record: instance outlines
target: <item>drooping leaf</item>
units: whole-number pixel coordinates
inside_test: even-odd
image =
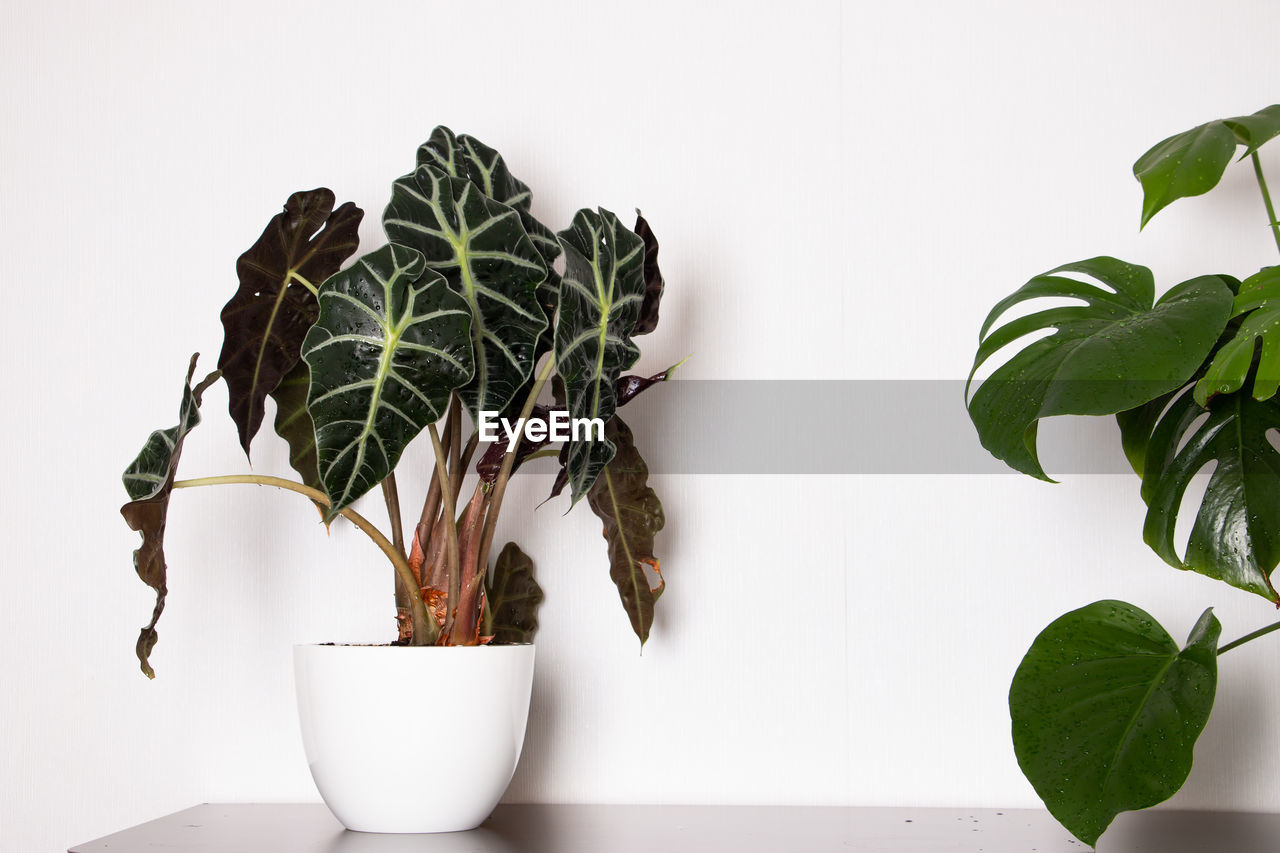
[[[538,628],[537,613],[545,595],[534,577],[534,563],[514,542],[508,542],[497,557],[491,580],[486,583],[486,606],[481,634],[493,637],[493,644],[532,643]]]
[[[449,128],[439,125],[418,151],[417,166],[432,165],[454,177],[468,180],[477,185],[486,196],[516,210],[531,241],[545,262],[547,277],[538,287],[539,300],[548,316],[554,311],[560,278],[552,266],[562,251],[553,231],[534,217],[531,211],[532,195],[527,185],[513,176],[500,154],[474,137],[464,134],[455,136]]]
[[[603,523],[603,535],[608,544],[611,578],[618,589],[623,606],[642,645],[648,639],[654,616],[654,604],[665,588],[658,559],[654,555],[654,538],[665,522],[662,504],[648,483],[648,468],[636,447],[631,431],[619,417],[615,416],[606,424],[606,436],[618,450],[588,493],[588,504]],[[647,571],[653,571],[658,577],[658,586],[650,587]]]
[[[1142,227],[1160,210],[1178,199],[1204,194],[1218,184],[1238,144],[1246,146],[1246,156],[1280,133],[1280,105],[1272,105],[1252,115],[1208,122],[1159,142],[1135,162],[1133,172],[1145,191],[1141,221]]]
[[[558,233],[566,255],[566,270],[562,279],[555,337],[556,369],[564,381],[571,418],[598,418],[607,424],[616,409],[615,381],[638,360],[639,350],[630,338],[644,300],[643,239],[621,225],[614,213],[601,209],[598,213],[583,209],[576,214],[569,229]],[[586,495],[616,450],[607,439],[569,442],[567,469],[573,504]]]
[[[1280,455],[1266,438],[1269,430],[1280,429],[1280,400],[1255,401],[1243,392],[1214,396],[1206,409],[1197,404],[1189,386],[1178,393],[1151,431],[1144,460],[1142,494],[1148,506],[1143,539],[1170,565],[1195,571],[1280,603],[1269,576],[1280,561],[1280,529],[1274,521],[1280,517]],[[1176,524],[1183,497],[1195,474],[1211,463],[1216,463],[1197,512],[1184,558],[1179,558],[1174,540]]]
[[[120,509],[129,527],[142,535],[142,544],[133,554],[134,567],[139,577],[157,593],[150,623],[142,629],[135,647],[142,671],[151,679],[156,675],[149,662],[149,656],[158,639],[156,625],[164,608],[167,594],[167,567],[163,550],[168,504],[184,441],[187,435],[200,421],[199,409],[204,391],[221,375],[215,371],[193,389],[191,383],[198,357],[192,356],[184,385],[177,426],[153,432],[140,453],[123,474],[123,482],[130,501]]]
[[[1054,333],[1028,344],[990,375],[972,396],[967,407],[985,449],[1017,470],[1047,481],[1036,452],[1037,423],[1042,418],[1059,415],[1111,415],[1138,407],[1184,384],[1200,366],[1226,324],[1233,294],[1220,277],[1202,276],[1176,286],[1153,305],[1154,283],[1149,269],[1104,256],[1060,267],[1033,279],[993,308],[984,324],[969,381],[990,356],[1028,334],[1054,328]],[[1046,309],[1010,321],[992,331],[993,324],[1008,309],[1037,297],[1066,297],[1086,303]],[[1111,291],[1057,274],[1064,272],[1085,274],[1110,287]]]
[[[638,211],[634,231],[642,239],[644,246],[643,275],[645,286],[644,297],[632,335],[637,336],[653,332],[659,322],[659,307],[665,284],[658,263],[659,244],[647,220]]]
[[[1195,390],[1196,401],[1204,406],[1212,395],[1238,392],[1244,387],[1247,375],[1253,370],[1252,395],[1256,400],[1265,400],[1274,396],[1280,384],[1280,267],[1267,267],[1239,284],[1232,311],[1233,317],[1242,318],[1234,334],[1222,344]]]
[[[443,275],[453,291],[463,296],[473,315],[471,331],[476,368],[474,378],[458,392],[476,424],[481,411],[504,412],[532,372],[536,341],[549,324],[535,292],[547,274],[546,265],[525,232],[516,210],[485,196],[473,182],[452,177],[432,165],[423,165],[413,174],[396,180],[384,217],[384,228],[392,242],[422,252],[429,268]]]
[[[1059,617],[1038,636],[1016,672],[1009,695],[1014,746],[1021,769],[1054,817],[1079,839],[1092,847],[1118,813],[1154,806],[1178,792],[1192,767],[1194,745],[1209,717],[1215,697],[1220,626],[1210,609],[1201,616],[1183,651],[1149,614],[1123,601],[1100,601]]]
[[[314,423],[306,407],[310,376],[306,362],[299,359],[298,363],[284,377],[271,393],[276,406],[275,431],[286,440],[290,449],[290,464],[305,485],[322,490],[323,486],[319,476]]]
[[[392,244],[362,257],[351,267],[330,277],[320,289],[320,315],[301,348],[311,374],[308,408],[315,423],[319,473],[330,501],[328,520],[384,479],[394,468],[407,444],[444,413],[451,392],[470,380],[474,368],[470,345],[471,314],[465,301],[450,290],[441,276],[427,269],[425,259],[413,249]]]
[[[226,334],[218,364],[227,381],[230,413],[236,424],[246,456],[263,418],[265,399],[297,364],[301,343],[319,311],[314,290],[356,250],[362,211],[349,202],[334,210],[334,193],[325,188],[291,194],[282,213],[275,215],[255,244],[237,259],[239,289],[220,313]]]

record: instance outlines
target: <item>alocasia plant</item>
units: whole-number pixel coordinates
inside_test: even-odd
[[[514,177],[498,152],[477,140],[440,127],[419,147],[416,170],[396,180],[382,221],[389,243],[344,265],[355,252],[362,211],[322,188],[293,194],[237,265],[240,287],[221,313],[226,334],[217,370],[193,388],[196,359],[192,358],[175,428],[155,432],[123,478],[130,499],[121,512],[143,539],[134,568],[158,594],[154,614],[138,639],[137,655],[147,676],[167,587],[163,540],[173,490],[206,485],[256,483],[292,490],[314,500],[327,524],[346,517],[381,547],[396,573],[398,644],[453,645],[530,642],[537,628],[537,609],[543,597],[529,556],[509,542],[490,565],[489,554],[508,479],[529,458],[559,456],[562,464],[553,495],[568,482],[574,502],[583,496],[603,523],[611,574],[634,631],[643,644],[652,628],[654,603],[664,587],[653,541],[665,518],[631,433],[615,410],[672,373],[674,367],[649,377],[623,375],[640,354],[631,337],[654,330],[664,283],[657,265],[657,241],[643,217],[629,230],[609,211],[580,210],[569,228],[556,234],[532,216],[530,189]],[[175,476],[184,439],[199,422],[202,394],[221,377],[227,382],[230,412],[247,455],[272,398],[277,433],[287,441],[298,480],[253,473],[180,480]],[[504,435],[481,451],[469,499],[463,491],[481,440],[477,428],[464,437],[463,411],[475,427],[484,413],[510,421],[554,414],[538,399],[551,381],[574,418],[599,418],[600,428],[560,442],[545,434]],[[405,535],[395,474],[406,447],[426,431],[436,460],[419,520]],[[377,487],[382,490],[390,520],[389,537],[351,506]],[[553,266],[563,251],[568,259],[563,280]]]
[[[1126,456],[1141,480],[1141,496],[1147,507],[1143,540],[1174,568],[1195,571],[1280,604],[1271,577],[1280,559],[1280,455],[1267,437],[1280,427],[1280,267],[1267,267],[1241,281],[1227,274],[1199,276],[1172,288],[1157,300],[1153,276],[1147,268],[1102,256],[1066,265],[1036,277],[994,307],[982,327],[969,383],[985,361],[1033,332],[1053,331],[1018,350],[968,396],[968,409],[984,447],[1018,471],[1047,480],[1036,453],[1038,419],[1056,415],[1114,415],[1117,419]],[[1062,616],[1037,637],[1015,674],[1009,696],[1013,741],[1019,765],[1052,814],[1081,840],[1093,846],[1119,812],[1155,806],[1178,791],[1190,772],[1195,741],[1211,716],[1220,654],[1280,628],[1280,622],[1221,646],[1219,621],[1207,609],[1181,648],[1151,616],[1125,601],[1100,601]],[[1257,149],[1280,134],[1280,104],[1251,115],[1209,122],[1158,143],[1133,165],[1144,194],[1141,225],[1179,198],[1203,194],[1217,185],[1239,145],[1251,162],[1278,249],[1280,232]],[[1173,540],[1176,522],[1192,477],[1212,462],[1214,466],[1181,556]],[[1044,297],[1066,297],[1080,304],[1051,307],[996,325],[1011,307]]]

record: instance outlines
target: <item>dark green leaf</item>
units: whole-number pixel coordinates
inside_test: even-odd
[[[642,239],[644,246],[643,275],[645,286],[644,297],[632,335],[637,336],[653,332],[659,321],[659,307],[665,284],[658,263],[659,244],[647,220],[638,211],[634,231]]]
[[[550,318],[554,310],[560,281],[552,266],[562,252],[554,232],[534,217],[531,211],[532,195],[527,185],[513,176],[500,154],[474,137],[464,134],[455,136],[449,128],[440,125],[418,150],[417,166],[432,165],[454,177],[468,180],[477,185],[486,196],[516,210],[528,235],[545,262],[548,277],[538,286],[539,300]]]
[[[155,674],[149,662],[149,656],[158,638],[156,625],[164,608],[167,591],[167,569],[163,548],[168,505],[183,444],[187,435],[200,421],[199,408],[203,393],[221,375],[215,371],[193,389],[191,383],[198,356],[192,355],[183,389],[177,426],[153,432],[138,456],[124,472],[123,482],[130,500],[120,510],[130,528],[142,534],[142,544],[133,554],[134,567],[140,578],[157,593],[150,623],[141,630],[136,646],[136,651],[142,671],[151,679]]]
[[[320,476],[331,502],[328,521],[392,472],[406,445],[444,412],[451,392],[471,379],[474,366],[470,343],[471,316],[465,301],[451,291],[441,276],[428,269],[421,254],[405,246],[390,245],[361,258],[355,265],[329,278],[320,289],[320,316],[306,338],[301,352],[312,373],[307,406],[315,423]]]
[[[534,562],[512,541],[504,547],[497,558],[491,581],[487,584],[485,617],[481,632],[485,636],[491,636],[493,644],[532,643],[538,627],[537,613],[544,596],[534,576]]]
[[[642,645],[648,639],[654,616],[654,604],[665,587],[658,560],[654,555],[654,537],[664,524],[663,508],[655,493],[647,484],[648,468],[635,446],[631,430],[615,415],[606,425],[606,437],[618,450],[588,493],[588,504],[604,524],[603,535],[608,544],[611,578],[618,589],[623,606]],[[650,587],[648,570],[658,576],[658,587]]]
[[[1243,388],[1248,375],[1253,369],[1252,396],[1257,400],[1265,400],[1274,396],[1280,384],[1280,267],[1267,267],[1240,284],[1233,306],[1233,317],[1243,318],[1234,334],[1222,344],[1195,390],[1196,401],[1203,406],[1213,395],[1237,392]]]
[[[621,225],[614,213],[601,209],[598,213],[583,209],[576,214],[570,228],[559,233],[566,257],[566,269],[562,280],[555,336],[555,354],[558,372],[564,381],[571,418],[598,418],[607,424],[616,409],[615,381],[638,360],[639,351],[630,337],[644,299],[645,287],[642,268],[644,244],[641,238]],[[569,442],[567,470],[573,503],[585,496],[614,453],[614,447],[607,439]]]
[[[547,267],[525,232],[516,210],[485,196],[474,183],[452,177],[431,165],[423,165],[413,174],[395,181],[391,200],[384,214],[384,226],[391,242],[421,251],[429,268],[444,275],[451,289],[464,298],[474,317],[471,329],[476,368],[474,379],[458,392],[477,424],[480,411],[504,412],[533,370],[535,345],[548,322],[536,294],[537,286],[546,278]]]
[[[1212,711],[1217,681],[1217,653],[1220,625],[1210,610],[1202,614],[1183,651],[1150,615],[1122,601],[1100,601],[1060,617],[1038,636],[1016,672],[1009,697],[1014,745],[1019,765],[1054,817],[1078,838],[1092,847],[1118,813],[1155,806],[1177,792],[1191,770],[1194,746]]]
[[[1267,439],[1267,431],[1280,428],[1280,400],[1255,401],[1242,392],[1215,396],[1206,410],[1197,404],[1189,387],[1180,392],[1152,430],[1145,454],[1142,493],[1148,507],[1143,539],[1171,566],[1190,569],[1280,603],[1269,577],[1280,560],[1280,528],[1274,521],[1280,517],[1280,456]],[[1211,463],[1216,463],[1190,534],[1185,559],[1179,559],[1174,540],[1176,524],[1183,497],[1194,475]]]
[[[255,244],[238,259],[239,290],[221,311],[225,334],[219,365],[227,381],[230,413],[238,428],[241,444],[246,454],[262,420],[265,398],[297,364],[302,340],[319,312],[314,290],[356,250],[362,211],[349,202],[334,210],[334,194],[326,188],[291,194],[282,213],[273,218]]]
[[[986,319],[969,379],[990,356],[1026,335],[1051,328],[1057,331],[1028,345],[993,372],[969,400],[969,412],[985,448],[1017,470],[1047,480],[1036,453],[1037,423],[1042,418],[1059,415],[1110,415],[1136,408],[1184,384],[1202,363],[1221,332],[1229,314],[1232,293],[1221,278],[1207,275],[1176,286],[1153,306],[1154,284],[1150,270],[1105,256],[1064,266],[1035,278],[995,306]],[[993,331],[991,327],[1008,308],[1037,297],[1068,297],[1086,304],[1046,309],[1008,322]],[[1061,271],[1087,274],[1112,289],[1107,290],[1062,276]]]
[[[1163,140],[1139,158],[1132,169],[1143,187],[1144,197],[1141,224],[1145,225],[1157,212],[1178,199],[1204,194],[1218,184],[1238,144],[1244,144],[1246,156],[1280,133],[1280,105],[1273,105],[1252,115],[1212,121]]]
[[[323,491],[323,485],[319,476],[314,423],[306,407],[310,376],[306,362],[300,359],[294,367],[280,382],[271,394],[276,406],[275,431],[287,441],[290,451],[290,464],[299,475],[304,484]]]

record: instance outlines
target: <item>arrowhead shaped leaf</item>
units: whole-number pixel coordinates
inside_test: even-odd
[[[355,265],[329,278],[320,289],[320,316],[306,338],[301,351],[311,373],[308,408],[315,423],[319,473],[331,502],[327,521],[383,480],[392,471],[408,443],[443,414],[451,392],[470,380],[474,368],[470,346],[470,313],[465,301],[450,290],[441,276],[429,270],[421,254],[404,246],[390,245],[361,258]]]
[[[1233,336],[1222,344],[1195,390],[1196,401],[1202,406],[1215,394],[1232,393],[1242,389],[1249,374],[1253,369],[1252,396],[1257,400],[1265,400],[1274,396],[1280,384],[1280,267],[1268,267],[1240,283],[1233,305],[1232,316],[1243,318]]]
[[[439,125],[418,151],[417,166],[431,165],[454,177],[471,181],[489,198],[515,209],[531,241],[545,262],[547,277],[539,287],[539,299],[549,318],[554,310],[559,278],[552,266],[562,251],[553,231],[534,217],[531,211],[532,195],[527,185],[513,176],[500,154],[474,137],[464,134],[455,136],[449,128]]]
[[[1196,402],[1189,386],[1176,396],[1151,431],[1144,458],[1142,495],[1148,506],[1143,539],[1171,566],[1193,570],[1280,603],[1269,577],[1280,561],[1280,531],[1274,520],[1280,517],[1280,455],[1267,439],[1267,432],[1280,428],[1280,400],[1255,401],[1244,393],[1222,394],[1211,400],[1207,411]],[[1179,559],[1174,541],[1176,524],[1183,497],[1194,475],[1211,463],[1217,463],[1203,496],[1188,542],[1185,559]]]
[[[477,424],[480,410],[504,412],[533,370],[535,346],[548,322],[535,292],[546,276],[547,267],[524,230],[516,210],[485,196],[474,183],[451,176],[431,165],[423,165],[413,174],[398,179],[393,186],[392,198],[384,214],[384,228],[392,242],[422,252],[428,267],[444,276],[450,288],[464,298],[473,315],[471,334],[475,359],[475,377],[458,393]]]
[[[608,544],[611,578],[619,590],[620,597],[635,632],[642,644],[648,639],[654,616],[654,604],[665,587],[658,560],[654,555],[654,537],[664,524],[663,508],[655,493],[647,484],[648,470],[634,443],[632,432],[621,419],[615,416],[606,424],[606,437],[618,450],[588,493],[588,504],[604,525],[603,534]],[[651,589],[647,573],[648,569],[658,574],[659,585]]]
[[[124,472],[123,483],[131,500],[120,509],[130,528],[142,534],[142,544],[133,554],[135,569],[140,578],[157,593],[151,621],[141,631],[135,648],[142,670],[150,679],[156,675],[149,663],[149,656],[158,638],[155,626],[164,608],[167,591],[167,569],[163,548],[168,504],[185,437],[200,421],[199,408],[204,391],[220,376],[217,372],[211,374],[193,389],[191,383],[199,354],[192,356],[184,385],[177,426],[153,432],[138,456]]]
[[[1146,808],[1166,800],[1180,789],[1192,766],[1194,745],[1209,717],[1216,695],[1219,624],[1210,610],[1202,614],[1183,651],[1150,615],[1123,601],[1100,601],[1060,617],[1038,636],[1016,672],[1009,695],[1014,746],[1021,769],[1055,818],[1078,838],[1091,847],[1120,812]]]
[[[323,491],[324,486],[319,477],[314,423],[307,409],[307,398],[310,380],[310,373],[305,361],[300,359],[293,369],[285,376],[271,393],[276,406],[275,431],[287,441],[290,451],[289,465],[298,473],[303,484]]]
[[[544,595],[534,576],[534,565],[531,559],[513,542],[507,544],[498,555],[491,580],[487,585],[485,618],[481,633],[486,636],[492,636],[494,644],[532,643],[538,628],[537,613]]]
[[[228,384],[230,413],[237,426],[242,447],[248,456],[251,441],[262,422],[265,399],[298,362],[301,342],[318,314],[315,289],[356,250],[362,211],[349,202],[334,210],[334,194],[326,188],[291,194],[282,213],[275,215],[255,244],[238,259],[239,289],[220,314],[226,332],[218,364]]]
[[[1143,187],[1144,197],[1141,225],[1145,225],[1158,212],[1177,199],[1204,194],[1218,184],[1238,144],[1244,144],[1246,156],[1280,133],[1280,105],[1272,105],[1252,115],[1212,121],[1165,139],[1154,146],[1137,160],[1132,169]]]
[[[642,268],[644,244],[639,236],[623,227],[613,213],[602,209],[598,212],[579,210],[569,228],[559,234],[566,258],[555,332],[555,354],[558,372],[564,382],[571,418],[598,418],[607,425],[616,408],[615,383],[622,372],[635,364],[640,351],[630,339],[646,294]],[[602,440],[569,442],[566,467],[573,503],[585,496],[615,451],[607,437]]]
[[[1109,415],[1135,408],[1182,385],[1200,366],[1225,325],[1233,294],[1219,276],[1200,277],[1176,286],[1153,305],[1154,285],[1150,270],[1105,256],[1060,267],[1033,279],[993,308],[980,333],[981,341],[969,379],[991,355],[1031,333],[1054,328],[1054,333],[1029,344],[991,374],[969,400],[969,412],[985,448],[1015,469],[1048,481],[1036,454],[1036,429],[1039,419],[1057,415]],[[1037,297],[1068,297],[1086,304],[1046,309],[1008,322],[992,331],[993,324],[1009,308]],[[1063,272],[1083,273],[1108,286],[1109,290],[1058,275]]]

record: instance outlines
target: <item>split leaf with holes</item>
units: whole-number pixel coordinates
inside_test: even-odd
[[[191,383],[199,354],[191,356],[178,413],[178,423],[170,428],[153,432],[139,454],[123,474],[123,482],[130,501],[120,509],[130,528],[142,534],[142,545],[133,553],[134,567],[139,577],[157,593],[151,621],[141,631],[135,647],[142,671],[151,679],[155,674],[148,659],[158,639],[156,626],[164,607],[167,594],[167,567],[163,548],[169,501],[184,441],[189,432],[200,423],[199,409],[204,391],[220,377],[217,372],[212,373],[193,389]]]
[[[564,382],[567,405],[571,418],[601,419],[606,425],[616,410],[615,384],[620,375],[636,363],[640,351],[631,338],[646,293],[643,272],[644,240],[621,224],[614,214],[601,208],[598,212],[582,209],[576,214],[570,228],[558,233],[565,251],[566,267],[561,286],[555,338],[556,367]],[[568,446],[566,468],[573,504],[586,495],[616,450],[607,438],[573,441]]]
[[[331,504],[325,517],[329,520],[384,479],[393,470],[408,442],[443,415],[451,391],[469,382],[474,369],[470,339],[471,317],[466,301],[450,290],[442,276],[427,268],[425,259],[416,250],[391,244],[358,260],[353,266],[329,278],[320,289],[320,316],[306,338],[301,351],[311,373],[308,408],[315,423],[319,472]]]
[[[1253,375],[1250,391],[1255,400],[1265,400],[1274,396],[1280,384],[1280,267],[1268,267],[1240,282],[1231,313],[1241,320],[1220,347],[1195,390],[1196,401],[1204,406],[1212,395],[1237,392],[1243,388],[1251,371]]]
[[[1009,694],[1014,747],[1020,767],[1054,817],[1080,840],[1093,847],[1118,813],[1150,807],[1168,799],[1180,789],[1192,767],[1194,746],[1213,709],[1217,681],[1217,654],[1220,625],[1210,610],[1201,615],[1183,650],[1149,614],[1123,601],[1100,601],[1055,619],[1036,639],[1016,671]]]
[[[633,434],[627,425],[616,414],[606,425],[605,436],[617,450],[588,493],[588,504],[603,523],[603,535],[608,545],[610,576],[618,590],[623,606],[642,645],[647,641],[654,617],[654,604],[665,587],[658,560],[654,554],[654,539],[665,523],[663,508],[656,494],[648,484],[648,468],[635,445]],[[659,581],[656,587],[650,587],[649,572],[653,572]]]
[[[1036,452],[1037,423],[1042,418],[1060,415],[1111,415],[1140,406],[1182,385],[1193,375],[1217,340],[1230,311],[1233,292],[1219,276],[1204,276],[1179,284],[1155,302],[1151,270],[1106,256],[1061,266],[1036,277],[994,307],[984,323],[969,380],[992,355],[1030,334],[1053,328],[1054,332],[1025,346],[988,376],[969,400],[969,412],[985,449],[1017,470],[1047,481]],[[1069,298],[1085,304],[1046,308],[991,329],[997,320],[1011,308],[1041,297]],[[1067,277],[1062,273],[1090,276],[1106,288]]]
[[[265,399],[298,363],[302,341],[318,314],[316,290],[357,248],[362,211],[349,201],[334,210],[335,197],[331,190],[323,188],[291,194],[282,212],[274,216],[255,244],[236,261],[240,288],[222,310],[224,341],[218,364],[228,385],[229,409],[246,455],[263,419]]]
[[[535,292],[548,273],[546,264],[528,237],[516,210],[485,196],[473,182],[453,177],[431,165],[422,165],[415,173],[396,180],[383,220],[388,237],[395,244],[410,247],[421,253],[430,269],[444,276],[450,288],[464,299],[472,316],[471,336],[475,359],[475,376],[458,393],[477,424],[480,411],[504,412],[533,371],[536,342],[549,323]]]

